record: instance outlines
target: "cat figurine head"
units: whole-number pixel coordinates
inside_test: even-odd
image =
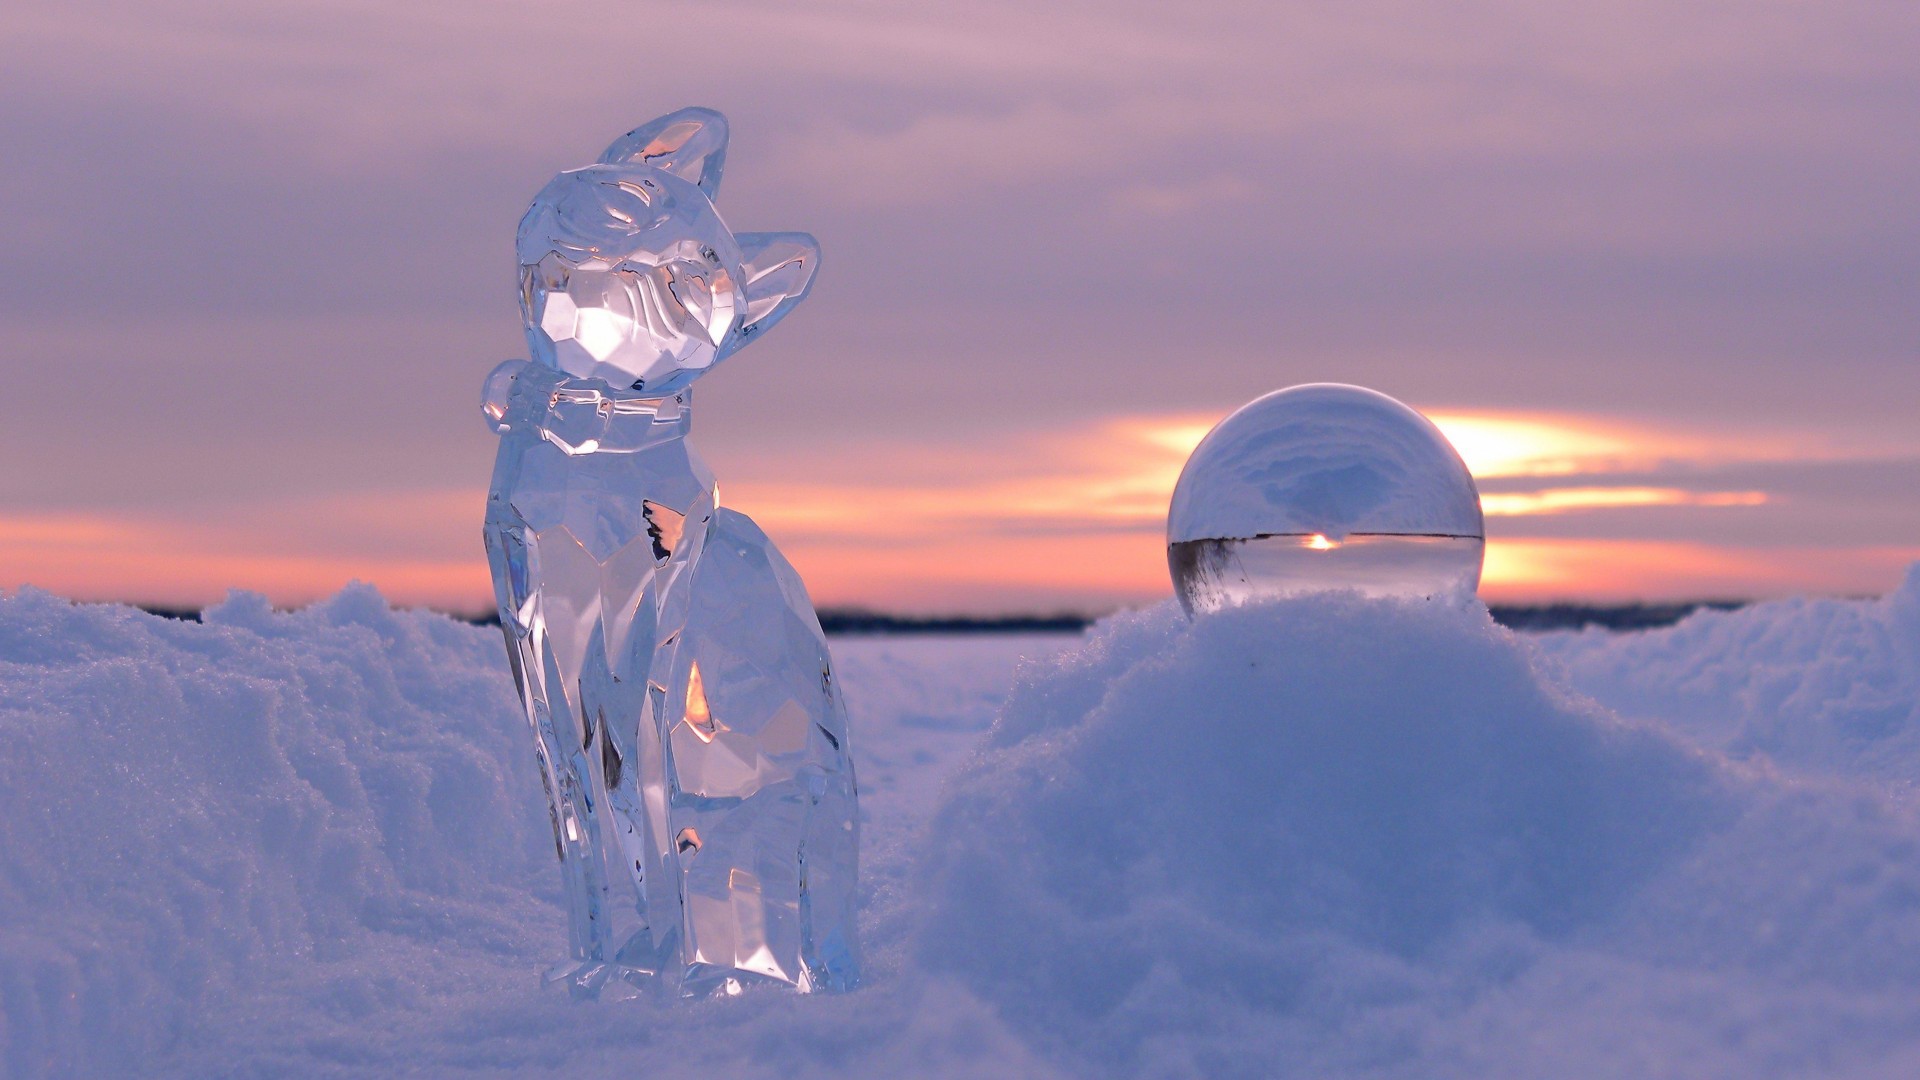
[[[818,264],[818,244],[808,233],[731,233],[714,207],[728,140],[726,119],[711,109],[686,108],[655,120],[616,139],[596,164],[560,173],[538,193],[519,225],[517,240],[523,318],[534,361],[578,378],[602,380],[615,389],[662,395],[678,391],[777,322],[806,296]]]

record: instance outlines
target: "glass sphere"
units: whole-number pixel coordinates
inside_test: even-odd
[[[1321,382],[1268,393],[1236,411],[1208,432],[1186,463],[1172,497],[1168,522],[1168,557],[1176,593],[1189,615],[1258,598],[1313,591],[1353,590],[1369,595],[1437,598],[1472,596],[1478,585],[1484,555],[1484,526],[1477,490],[1469,470],[1443,434],[1427,418],[1391,397],[1356,386]]]

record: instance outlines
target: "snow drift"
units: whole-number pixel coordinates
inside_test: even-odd
[[[1729,611],[1700,611],[1674,627],[1618,636],[1595,630],[1540,635],[1542,649],[1565,663],[1572,684],[1626,714],[1657,718],[1738,759],[1762,759],[1803,773],[1879,779],[1889,791],[1911,792],[1920,777],[1920,565],[1915,565],[1900,588],[1877,601],[1792,600]]]
[[[75,606],[31,589],[5,602],[0,622],[0,823],[0,1004],[7,1072],[136,1070],[169,1050],[204,1040],[207,1026],[249,1015],[260,1001],[295,999],[346,1019],[416,1004],[451,959],[511,951],[521,921],[550,918],[530,888],[549,872],[545,818],[525,796],[524,753],[503,720],[497,642],[444,618],[396,615],[363,586],[299,614],[274,614],[259,597],[243,596],[207,612],[205,625],[174,622],[113,606]]]
[[[1889,992],[1920,987],[1920,866],[1911,818],[1866,793],[1812,788],[1730,763],[1655,725],[1625,722],[1542,676],[1530,643],[1494,626],[1483,609],[1329,596],[1223,611],[1191,624],[1167,607],[1110,621],[1080,653],[1017,688],[984,753],[959,776],[929,842],[921,962],[992,1001],[1025,1040],[1094,1074],[1217,1075],[1699,1075],[1757,1009],[1800,1014],[1769,1033],[1764,1055],[1733,1048],[1727,1069],[1810,1075],[1840,1059],[1853,1071],[1904,1048],[1905,1036],[1833,1018],[1835,994],[1870,1013],[1920,1014]],[[1648,1002],[1654,987],[1674,992],[1696,1021],[1672,1032]],[[1462,1038],[1463,1026],[1489,1026],[1499,1037]]]
[[[1039,642],[841,640],[834,645],[854,720],[867,823],[867,988],[837,1000],[768,994],[688,1005],[649,1001],[578,1006],[537,988],[535,971],[560,953],[561,925],[545,815],[494,634],[423,613],[396,612],[363,586],[292,615],[239,596],[193,625],[26,592],[0,601],[0,1061],[7,1075],[627,1072],[664,1065],[744,1075],[1909,1075],[1920,1058],[1920,830],[1888,780],[1913,775],[1920,575],[1884,601],[1770,604],[1646,634],[1514,636],[1477,609],[1321,596],[1223,612],[1189,623],[1170,605],[1118,617],[1006,685],[1014,656],[1059,649]]]

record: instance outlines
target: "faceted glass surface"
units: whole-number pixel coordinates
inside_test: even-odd
[[[712,476],[688,444],[691,378],[799,300],[810,282],[816,249],[803,234],[759,234],[743,245],[727,234],[709,203],[725,148],[724,124],[706,110],[685,110],[628,134],[607,152],[616,161],[562,175],[537,198],[520,233],[531,337],[544,336],[534,362],[508,361],[485,380],[482,417],[501,438],[484,528],[503,630],[546,791],[569,909],[570,957],[548,974],[583,996],[665,985],[687,995],[736,992],[756,980],[808,991],[850,989],[860,978],[854,922],[858,847],[857,792],[843,704],[819,623],[797,574],[750,519],[718,505]]]
[[[817,244],[805,233],[732,234],[714,207],[727,138],[724,119],[710,110],[687,109],[652,122],[615,141],[598,163],[560,173],[539,192],[520,223],[517,240],[523,320],[535,361],[570,375],[602,380],[610,386],[658,394],[678,390],[773,324],[805,296],[818,258]]]
[[[1190,614],[1262,597],[1307,591],[1349,589],[1372,595],[1468,597],[1477,589],[1484,554],[1484,526],[1473,478],[1445,436],[1422,415],[1384,394],[1342,384],[1310,384],[1271,393],[1241,408],[1215,427],[1193,452],[1175,488],[1168,523],[1169,563],[1177,596]]]

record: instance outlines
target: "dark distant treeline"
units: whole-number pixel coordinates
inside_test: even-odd
[[[818,613],[824,631],[830,635],[1078,633],[1095,621],[1093,616],[1074,614],[987,616],[902,616],[866,611],[826,609]],[[1616,632],[1671,626],[1699,609],[1733,610],[1746,602],[1720,600],[1661,604],[1590,605],[1563,603],[1544,605],[1492,605],[1489,610],[1496,622],[1519,631],[1541,631],[1577,629],[1593,626]],[[193,608],[142,607],[146,612],[167,618],[198,622],[201,613]],[[498,625],[498,614],[490,613],[480,616],[453,614],[455,618],[478,625]]]
[[[1700,610],[1733,610],[1746,605],[1745,601],[1716,600],[1696,602],[1661,604],[1588,605],[1566,603],[1534,606],[1514,605],[1490,605],[1489,609],[1495,621],[1514,630],[1537,631],[1576,629],[1594,626],[1613,631],[1631,631],[1669,626]]]
[[[1580,629],[1591,625],[1616,632],[1669,626],[1700,609],[1731,610],[1745,605],[1743,601],[1704,601],[1700,602],[1657,604],[1589,605],[1565,603],[1545,605],[1491,605],[1489,610],[1496,622],[1520,631]],[[1016,633],[1069,633],[1082,631],[1095,620],[1091,616],[1068,614],[1040,616],[966,617],[909,617],[862,611],[825,610],[819,613],[823,629],[829,634]]]
[[[1091,624],[1095,618],[1079,614],[980,616],[909,616],[885,614],[856,609],[842,610],[828,609],[817,612],[823,629],[828,634],[975,634],[1036,633],[1077,633]],[[500,622],[496,612],[481,616],[454,616],[477,625],[497,626]]]
[[[830,634],[1068,633],[1077,633],[1092,623],[1092,617],[1078,614],[1016,615],[985,617],[959,616],[899,616],[859,610],[829,610],[818,612],[823,630]]]

